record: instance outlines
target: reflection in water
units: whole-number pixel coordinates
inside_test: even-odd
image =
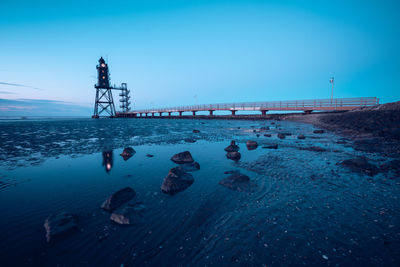
[[[120,154],[123,158],[126,161],[136,153],[136,151],[131,147],[126,147],[128,148],[124,148],[123,152]]]
[[[103,151],[102,155],[103,157],[103,161],[102,165],[105,166],[105,169],[107,173],[110,172],[111,169],[113,165],[113,150],[108,150],[110,151]]]

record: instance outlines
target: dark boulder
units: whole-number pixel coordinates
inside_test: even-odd
[[[235,152],[239,151],[239,146],[237,146],[234,140],[232,140],[230,145],[224,149],[225,151],[230,152]]]
[[[264,146],[261,148],[266,149],[277,149],[278,148],[278,144],[273,144],[271,145]]]
[[[314,146],[310,147],[300,148],[300,150],[304,150],[318,152],[324,152],[327,150],[325,149],[317,146]]]
[[[150,158],[155,156],[151,154],[150,154],[145,154],[147,155],[145,156]]]
[[[302,140],[306,138],[305,136],[301,134],[302,135],[298,135],[297,138],[297,139],[301,139]]]
[[[123,158],[125,161],[132,157],[136,152],[132,147],[126,147],[128,148],[124,148],[123,152],[120,154]]]
[[[241,157],[241,154],[239,152],[235,151],[231,152],[228,152],[226,155],[227,158],[235,161],[239,161]]]
[[[108,199],[104,201],[101,207],[103,209],[111,212],[118,208],[125,203],[129,201],[136,196],[136,192],[131,188],[129,186],[118,191],[111,195]]]
[[[44,227],[46,231],[46,239],[48,243],[61,239],[78,230],[77,219],[75,215],[70,214],[66,212],[62,212],[55,215],[51,215],[45,220]]]
[[[271,137],[273,135],[269,134],[264,134],[265,137]]]
[[[246,143],[247,149],[249,150],[253,150],[257,148],[258,147],[258,143],[255,141],[248,140]]]
[[[186,138],[188,139],[184,139],[185,142],[190,143],[194,143],[197,141],[194,139]]]
[[[317,134],[321,134],[324,133],[324,130],[314,130],[313,133]]]
[[[191,132],[196,133],[200,133],[200,130],[195,129]]]
[[[179,167],[175,167],[170,170],[168,174],[164,179],[163,183],[161,187],[162,192],[172,195],[177,193],[186,189],[191,185],[193,184],[194,180],[193,176],[191,174],[184,171],[180,168]]]
[[[361,173],[371,176],[375,175],[379,172],[378,168],[374,165],[368,162],[368,160],[364,157],[359,157],[352,159],[348,159],[338,163],[338,164],[347,168],[354,172]]]
[[[194,162],[194,161],[190,152],[189,151],[186,151],[176,154],[173,156],[171,158],[172,161],[178,164],[190,163]]]
[[[267,125],[266,127],[261,127],[260,130],[261,131],[271,130],[270,129]]]
[[[184,171],[187,172],[196,171],[200,169],[200,166],[198,162],[194,162],[192,163],[188,163],[182,164],[179,166],[177,167]]]
[[[281,139],[285,139],[286,135],[282,133],[278,133],[277,137]]]
[[[220,181],[219,184],[232,190],[239,191],[244,191],[250,188],[250,178],[247,176],[238,172],[235,172],[226,178]]]
[[[291,136],[292,134],[293,133],[285,132],[281,134],[284,134],[286,136]]]
[[[142,212],[145,208],[145,206],[140,202],[134,201],[130,201],[125,205],[117,209],[111,214],[110,219],[110,220],[122,225],[130,225],[136,222],[142,221],[143,217]]]

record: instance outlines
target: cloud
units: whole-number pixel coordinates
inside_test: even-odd
[[[43,89],[35,87],[28,85],[19,84],[15,83],[1,82],[0,81],[0,85],[12,86],[19,87],[31,88],[37,90],[41,90]]]
[[[14,92],[4,91],[0,91],[0,94],[17,94]]]
[[[76,104],[62,101],[43,99],[0,99],[0,116],[4,117],[19,116],[47,116],[51,117],[56,116],[77,116],[90,117],[92,114],[92,108],[90,107],[81,106]]]

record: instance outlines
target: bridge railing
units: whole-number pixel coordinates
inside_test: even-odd
[[[151,109],[144,109],[132,111],[131,113],[148,113],[171,112],[203,111],[228,110],[232,111],[233,110],[238,111],[242,110],[251,111],[274,110],[341,110],[352,109],[360,107],[371,106],[379,104],[379,99],[375,97],[364,97],[360,98],[347,98],[325,99],[301,100],[279,101],[257,102],[224,103],[214,104],[193,105]]]

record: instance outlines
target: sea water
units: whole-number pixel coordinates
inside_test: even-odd
[[[396,266],[400,261],[400,184],[399,177],[389,171],[372,177],[346,169],[336,164],[343,160],[364,155],[377,166],[391,160],[376,154],[369,154],[353,150],[351,141],[331,133],[313,134],[313,125],[282,121],[245,121],[178,119],[29,119],[27,120],[0,120],[0,266],[18,266],[206,266],[359,265]],[[131,226],[122,226],[110,221],[110,214],[99,207],[114,192],[128,186],[136,190],[136,197],[145,207],[140,217]],[[190,151],[195,161],[200,164],[200,170],[193,172],[194,182],[189,188],[174,195],[163,194],[160,187],[169,170],[177,165],[170,160],[171,156],[182,151]],[[79,230],[49,245],[45,238],[44,220],[50,215],[64,211],[77,215]],[[226,171],[238,171],[249,176],[253,187],[243,193],[220,186],[219,181],[227,177]],[[238,163],[227,159],[224,149],[234,139],[240,147],[241,159]],[[137,152],[126,162],[120,155],[124,148],[131,146]],[[260,143],[256,150],[247,150],[245,143],[248,139]],[[301,150],[312,146],[324,148],[325,152]],[[292,133],[282,140],[276,136],[279,132]],[[263,149],[263,145],[278,144],[278,149]],[[296,139],[299,134],[305,134],[306,140]],[[187,143],[184,139],[193,139],[195,143]],[[194,128],[201,132],[193,133]]]

